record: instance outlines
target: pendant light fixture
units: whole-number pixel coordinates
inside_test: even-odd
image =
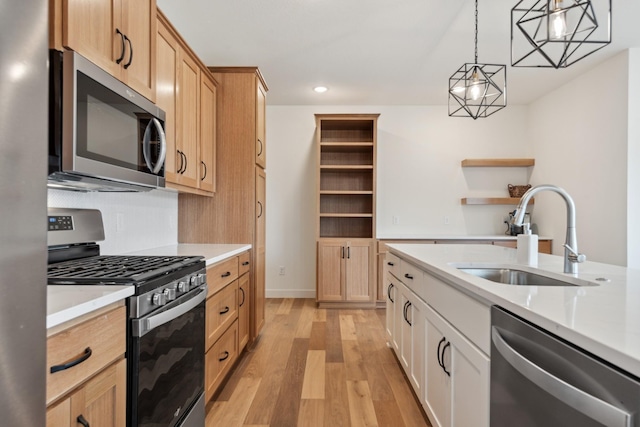
[[[511,11],[511,66],[530,67],[565,68],[611,43],[611,0],[520,0]]]
[[[506,106],[506,65],[486,64],[478,64],[478,0],[475,0],[475,54],[474,63],[466,63],[449,78],[449,117],[471,117],[475,120],[479,117],[488,117]]]

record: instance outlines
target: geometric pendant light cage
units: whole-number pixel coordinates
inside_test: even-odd
[[[602,48],[611,42],[611,0],[523,0],[518,2],[511,12],[511,65],[519,67],[544,67],[565,68]]]
[[[478,0],[475,0],[475,63],[464,63],[449,79],[449,100],[448,104],[450,117],[460,117],[485,118],[506,107],[506,65],[490,64],[478,64]]]

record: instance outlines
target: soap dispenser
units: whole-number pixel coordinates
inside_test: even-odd
[[[531,233],[530,227],[529,223],[523,223],[523,234],[519,234],[517,237],[517,263],[537,267],[538,263],[538,235]]]

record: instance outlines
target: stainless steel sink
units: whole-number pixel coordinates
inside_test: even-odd
[[[575,278],[568,277],[560,279],[527,271],[511,268],[501,268],[471,267],[467,268],[463,267],[457,267],[460,271],[488,280],[499,283],[511,285],[534,286],[596,286],[598,284]]]

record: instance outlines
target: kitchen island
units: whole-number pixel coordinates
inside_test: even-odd
[[[634,375],[640,377],[640,270],[588,261],[579,265],[577,278],[591,282],[595,286],[516,286],[496,283],[459,271],[455,266],[516,265],[516,250],[486,245],[440,245],[388,244],[390,252],[410,261],[420,268],[473,298],[487,305],[498,305],[556,335]],[[539,253],[538,269],[563,275],[563,257]],[[487,336],[490,325],[486,324]]]
[[[406,374],[407,378],[433,425],[440,427],[459,425],[489,426],[490,387],[493,365],[492,330],[491,306],[499,306],[608,363],[631,378],[640,377],[640,271],[593,262],[578,264],[579,273],[571,276],[563,273],[563,257],[540,254],[538,268],[516,264],[517,250],[498,246],[471,244],[389,244],[383,264],[386,295],[386,326],[389,342]],[[500,268],[511,268],[576,283],[583,286],[527,286],[496,283],[458,269]]]

